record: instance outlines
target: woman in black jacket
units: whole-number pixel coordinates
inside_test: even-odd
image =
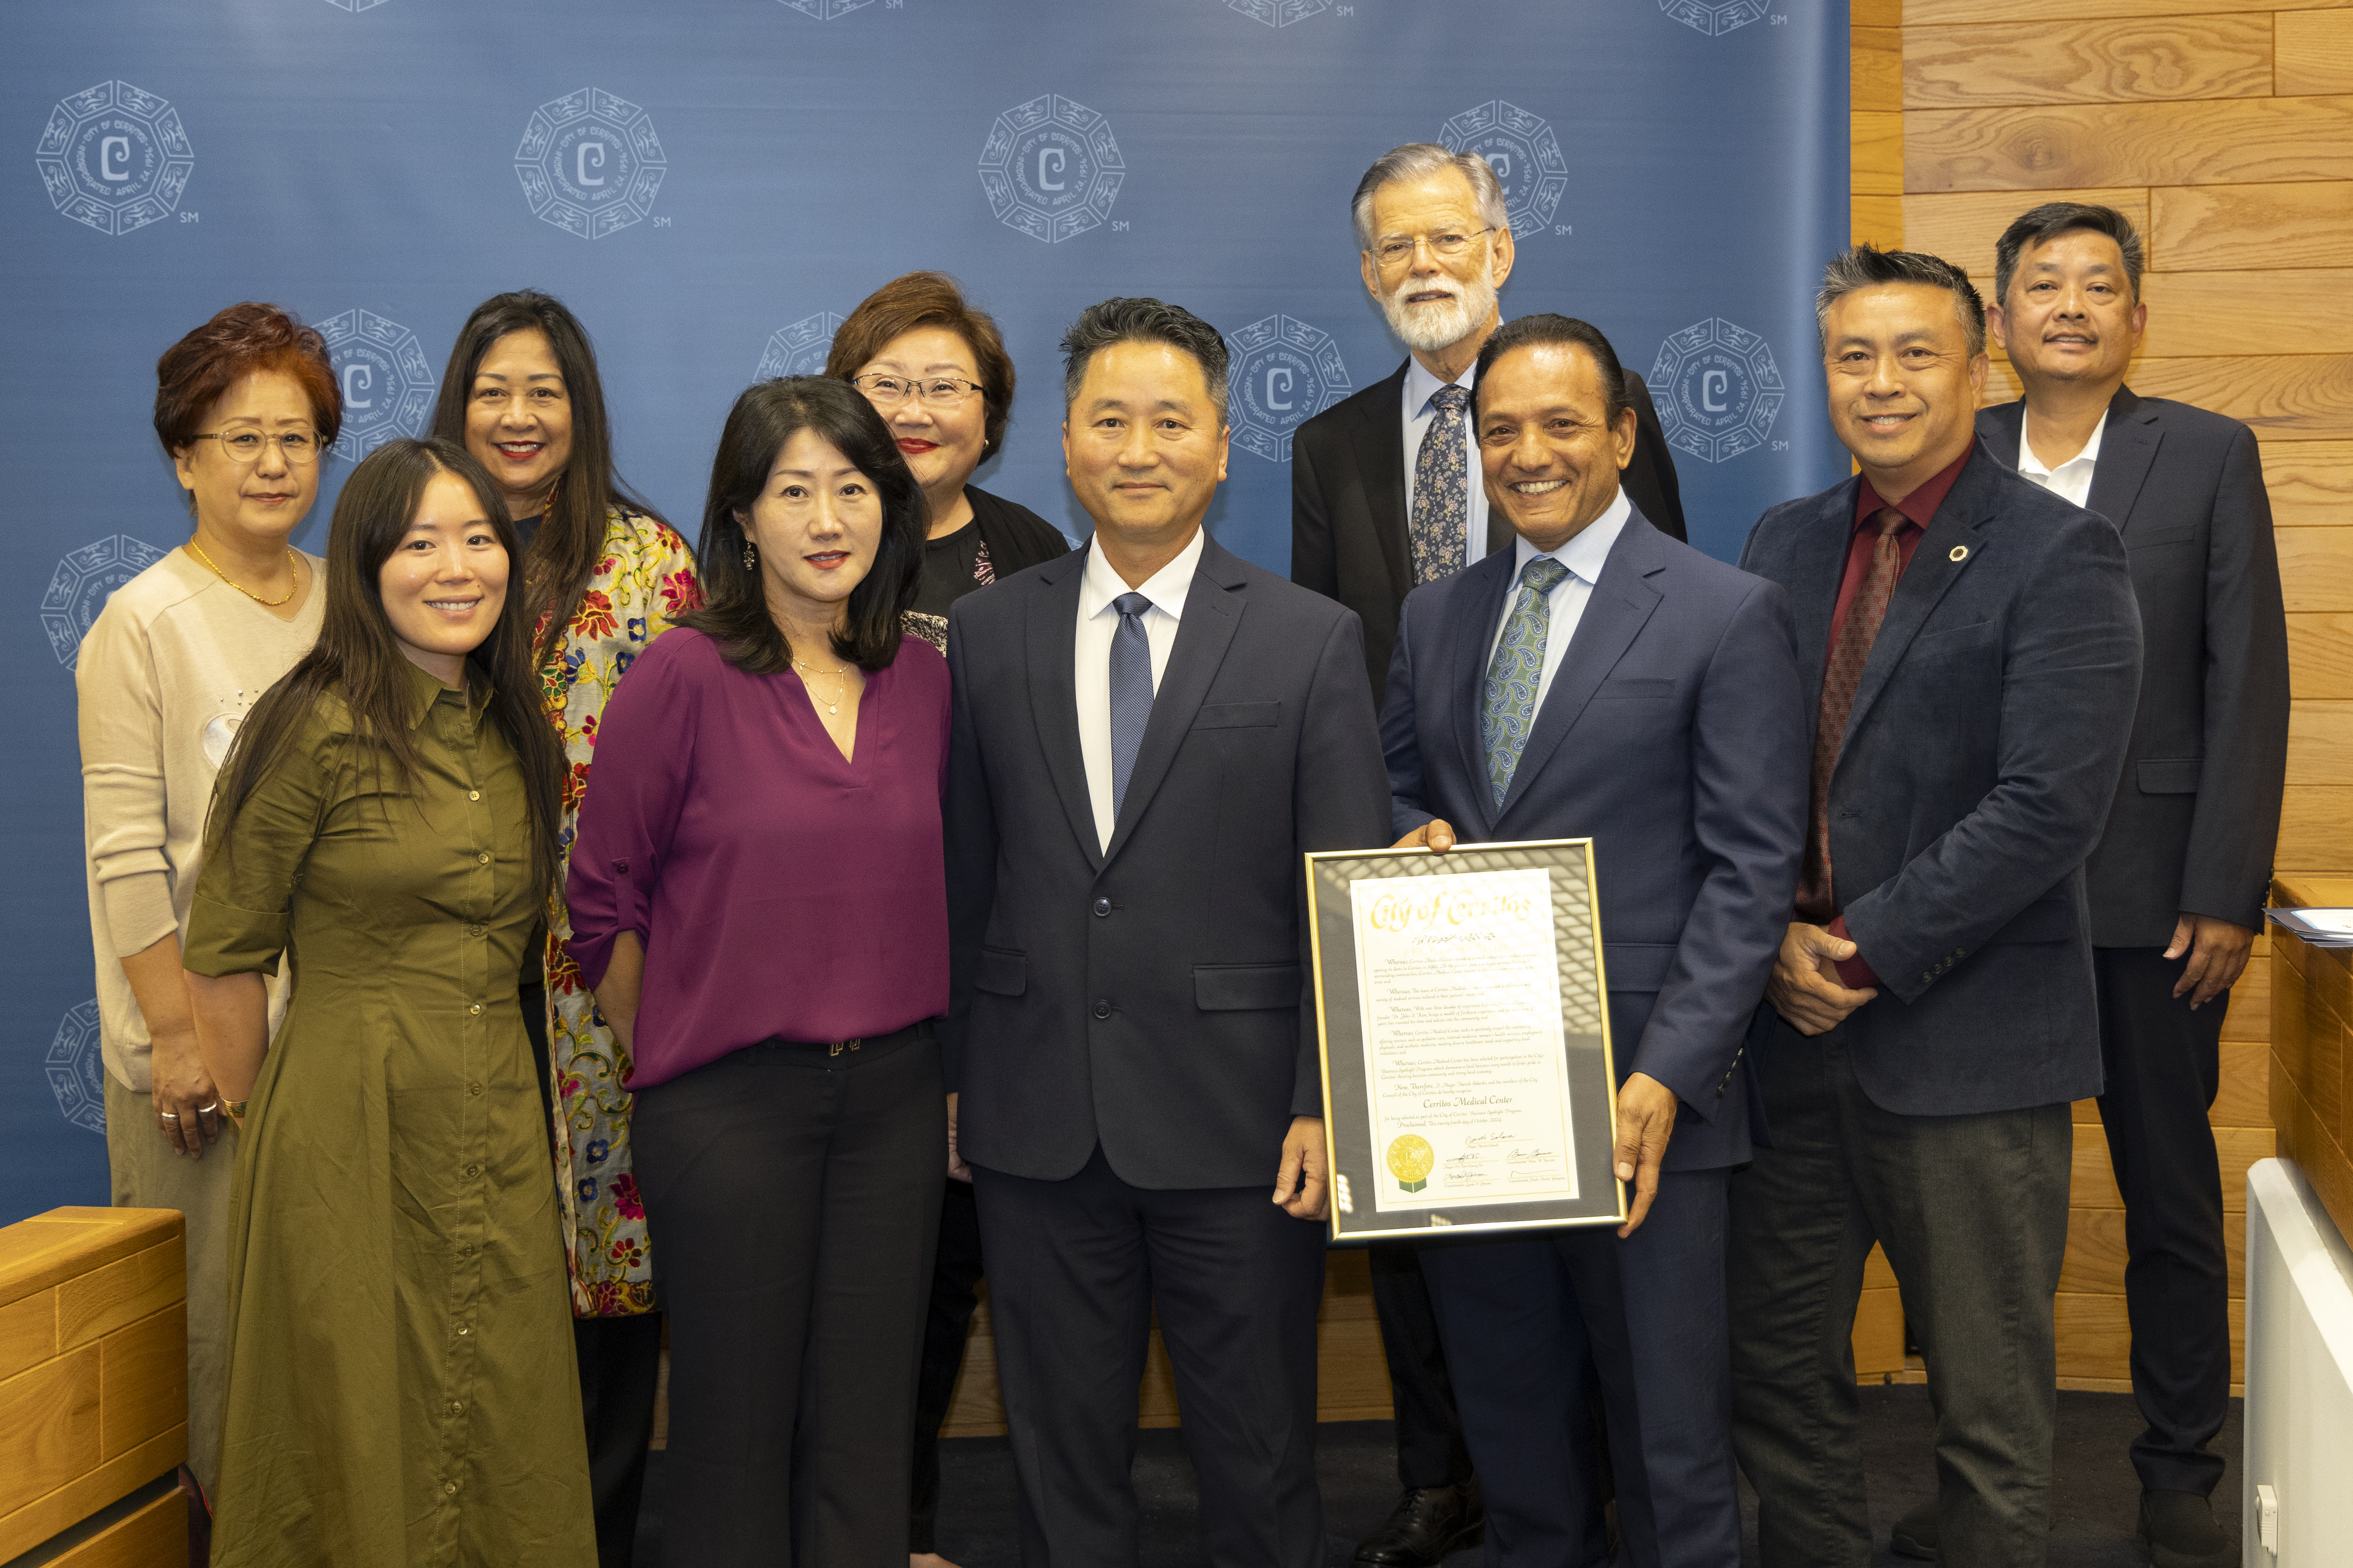
[[[944,652],[948,610],[958,597],[1070,550],[1064,536],[1037,513],[970,485],[970,475],[1002,445],[1016,375],[995,321],[967,303],[955,281],[942,272],[916,271],[893,279],[863,300],[835,333],[825,373],[858,386],[880,411],[926,496],[931,519],[921,587],[903,625]]]

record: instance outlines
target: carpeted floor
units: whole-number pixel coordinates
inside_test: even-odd
[[[2050,1557],[2053,1568],[2126,1568],[2147,1561],[2133,1534],[2139,1489],[2126,1449],[2141,1425],[2129,1395],[2062,1392],[2054,1463],[2056,1500]],[[942,1552],[963,1568],[1016,1568],[1018,1533],[1010,1454],[1003,1438],[970,1438],[944,1443],[939,1542]],[[1934,1492],[1930,1417],[1925,1387],[1907,1385],[1865,1390],[1867,1486],[1878,1549],[1873,1566],[1904,1564],[1884,1547],[1888,1528],[1900,1513]],[[1327,1519],[1327,1563],[1345,1565],[1356,1540],[1382,1519],[1396,1500],[1394,1453],[1388,1423],[1325,1424],[1319,1431],[1318,1465]],[[1145,1512],[1142,1568],[1199,1568],[1206,1563],[1196,1531],[1194,1479],[1177,1430],[1141,1432],[1134,1479]],[[653,1454],[635,1568],[664,1568],[659,1544],[664,1454]],[[2214,1495],[2225,1531],[2238,1531],[2239,1485],[2234,1466]],[[2214,1450],[2235,1457],[2240,1447],[2240,1407],[2236,1400]],[[1479,1568],[1484,1554],[1476,1549],[1451,1559],[1450,1568]],[[1752,1534],[1744,1561],[1754,1563],[1753,1505],[1749,1500]]]

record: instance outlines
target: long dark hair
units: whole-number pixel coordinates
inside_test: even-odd
[[[298,727],[331,688],[349,710],[357,747],[406,786],[415,782],[411,665],[398,646],[381,598],[380,570],[405,535],[429,482],[442,473],[454,473],[470,486],[512,563],[517,552],[517,538],[494,480],[461,443],[437,438],[388,442],[359,463],[342,487],[327,543],[326,595],[321,635],[313,648],[265,694],[241,726],[217,783],[208,838],[226,847],[239,810],[282,760]],[[541,706],[531,646],[531,605],[512,586],[488,638],[467,658],[468,670],[490,687],[489,716],[501,727],[522,764],[531,815],[533,875],[543,886],[554,887],[561,865],[556,839],[561,763],[556,734]]]
[[[776,674],[789,668],[793,651],[766,605],[759,567],[744,565],[745,532],[735,513],[751,510],[764,491],[777,456],[795,435],[807,429],[829,444],[875,485],[882,505],[883,527],[873,567],[849,596],[847,631],[831,638],[834,654],[869,672],[887,668],[897,656],[902,614],[915,601],[929,522],[928,506],[888,428],[865,396],[849,384],[821,376],[798,376],[757,383],[742,393],[727,416],[713,463],[698,555],[705,606],[680,620],[716,639],[729,660],[750,673]]]
[[[660,521],[657,510],[624,484],[615,468],[607,414],[593,345],[581,323],[559,300],[527,289],[494,296],[473,310],[454,343],[434,411],[431,434],[442,440],[464,445],[466,411],[481,362],[500,338],[536,329],[546,336],[555,357],[572,410],[572,448],[518,577],[529,608],[548,617],[537,638],[536,659],[543,665],[554,655],[602,557],[609,509],[617,500]]]

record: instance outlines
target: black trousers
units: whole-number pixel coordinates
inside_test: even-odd
[[[2132,1444],[2131,1458],[2145,1489],[2211,1494],[2225,1471],[2225,1459],[2206,1448],[2227,1415],[2231,1369],[2227,1251],[2216,1146],[2208,1117],[2219,1087],[2219,1043],[2228,994],[2194,1011],[2170,994],[2188,960],[2166,961],[2160,949],[2094,949],[2106,1089],[2098,1100],[2113,1165],[2125,1204],[2128,1258],[2126,1281],[2134,1394],[2147,1426]]]
[[[1198,1479],[1201,1533],[1215,1568],[1323,1568],[1323,1514],[1314,1470],[1317,1309],[1324,1278],[1324,1227],[1291,1217],[1269,1201],[1268,1188],[1159,1190],[1134,1187],[1115,1174],[1100,1149],[1075,1176],[1043,1182],[975,1167],[999,1373],[1021,1499],[1021,1560],[1031,1568],[1067,1564],[1117,1568],[1138,1562],[1138,1507],[1130,1474],[1136,1447],[1137,1396],[1155,1306],[1183,1412],[1182,1436]]]
[[[596,1522],[599,1568],[631,1568],[643,1486],[657,1405],[661,1333],[660,1317],[651,1313],[613,1318],[574,1319]],[[521,988],[518,1000],[536,1058],[543,1104],[554,1124],[543,984],[529,984]]]
[[[935,1528],[940,1482],[938,1436],[952,1404],[954,1388],[964,1360],[969,1327],[977,1303],[976,1289],[984,1275],[984,1257],[976,1202],[972,1183],[945,1180],[928,1306],[923,1329],[917,1390],[908,1552],[914,1555],[935,1552]]]
[[[1938,1528],[1943,1561],[1984,1568],[2040,1568],[2045,1561],[2055,1397],[2053,1300],[2064,1247],[2073,1134],[2066,1103],[1969,1115],[1905,1116],[1877,1107],[1859,1084],[1835,1030],[1809,1039],[1780,1022],[1767,1050],[1752,1054],[1774,1140],[1733,1183],[1728,1271],[1736,1452],[1759,1499],[1758,1536],[1763,1568],[1863,1568],[1872,1559],[1851,1338],[1864,1266],[1874,1240],[1884,1247],[1927,1364],[1938,1477]]]
[[[1367,1248],[1372,1293],[1384,1354],[1391,1382],[1399,1482],[1407,1489],[1457,1486],[1472,1478],[1472,1468],[1429,1288],[1423,1275],[1418,1241],[1373,1242]]]
[[[748,1047],[637,1094],[633,1125],[638,1179],[659,1253],[664,1309],[671,1326],[670,1417],[664,1518],[665,1560],[708,1568],[791,1561],[829,1568],[903,1568],[918,1350],[934,1254],[945,1150],[945,1108],[937,1047],[928,1022],[832,1056],[826,1046],[771,1043]]]

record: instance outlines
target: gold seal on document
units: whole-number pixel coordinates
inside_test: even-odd
[[[1398,1179],[1403,1191],[1413,1192],[1423,1190],[1435,1163],[1434,1150],[1429,1142],[1418,1135],[1405,1134],[1393,1140],[1385,1157],[1388,1167]]]

